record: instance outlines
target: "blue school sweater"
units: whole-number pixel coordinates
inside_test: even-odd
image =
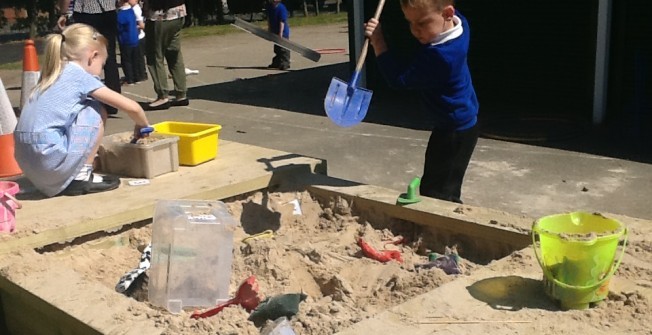
[[[459,36],[446,40],[423,45],[419,48],[410,64],[400,64],[397,58],[390,49],[376,58],[380,70],[390,87],[401,89],[413,89],[419,91],[422,103],[428,113],[432,115],[435,122],[433,128],[443,130],[462,130],[470,128],[476,124],[479,105],[472,82],[467,60],[470,36],[470,31],[467,20],[458,11],[455,16],[459,18],[462,30]]]
[[[137,25],[135,13],[132,7],[127,4],[119,9],[117,15],[118,34],[117,36],[119,44],[123,46],[134,47],[138,46],[139,42],[138,36],[139,32]]]
[[[284,22],[284,29],[282,33],[282,37],[288,39],[290,35],[290,28],[287,20],[289,14],[286,7],[282,3],[278,3],[275,7],[274,4],[269,4],[267,7],[268,22],[271,32],[275,34],[280,34],[279,28],[281,22]]]

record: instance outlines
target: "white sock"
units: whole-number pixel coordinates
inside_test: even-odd
[[[92,164],[84,164],[80,171],[78,173],[74,180],[83,181],[87,181],[89,180],[92,173]]]
[[[99,175],[95,174],[93,174],[93,178],[92,183],[99,183],[103,182],[103,177]]]

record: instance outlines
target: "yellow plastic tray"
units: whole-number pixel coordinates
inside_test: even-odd
[[[185,122],[167,121],[153,125],[157,133],[179,136],[178,148],[179,160],[180,165],[194,166],[216,158],[218,151],[218,136],[222,125],[214,124],[191,123]]]

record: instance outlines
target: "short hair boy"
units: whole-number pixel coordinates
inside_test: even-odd
[[[118,11],[117,17],[118,35],[117,35],[120,48],[120,53],[121,63],[125,77],[125,83],[132,85],[137,81],[136,75],[137,71],[139,51],[138,52],[139,42],[139,30],[135,12],[132,7],[137,4],[138,0],[119,0],[120,7]]]
[[[391,88],[418,90],[423,105],[435,121],[425,154],[424,170],[420,186],[420,193],[426,196],[454,202],[461,203],[461,187],[466,170],[478,138],[477,119],[479,105],[472,82],[467,60],[470,36],[470,30],[466,18],[456,11],[453,0],[401,0],[401,7],[405,17],[409,23],[411,32],[421,45],[410,64],[402,64],[386,44],[379,21],[372,18],[365,26],[365,35],[370,38],[370,42],[374,50],[379,68]]]
[[[282,38],[289,39],[290,35],[290,28],[288,22],[288,18],[289,14],[287,9],[281,0],[268,0],[268,5],[266,9],[268,20],[268,31]],[[282,70],[286,70],[290,68],[290,51],[287,49],[275,44],[274,49],[275,56],[268,68],[274,68]]]

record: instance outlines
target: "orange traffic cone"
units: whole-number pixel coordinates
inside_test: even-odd
[[[9,133],[11,134],[0,135],[0,178],[16,176],[22,174],[22,171],[15,160],[14,155],[15,142],[14,141],[14,133]]]
[[[22,82],[21,97],[20,108],[22,109],[29,98],[33,89],[36,85],[40,76],[40,71],[36,49],[33,40],[28,39],[25,43],[23,61],[23,71]]]
[[[0,178],[14,176],[22,174],[22,171],[19,167],[14,158],[14,141],[13,132],[15,129],[17,121],[15,114],[8,97],[2,81],[0,79]]]

